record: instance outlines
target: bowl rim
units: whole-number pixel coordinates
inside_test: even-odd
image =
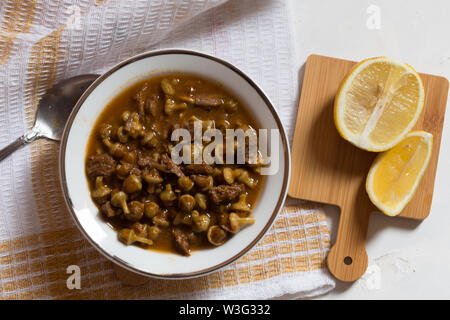
[[[242,71],[229,62],[208,54],[198,51],[182,49],[161,49],[142,53],[129,58],[117,64],[102,74],[89,86],[76,103],[65,125],[61,140],[58,164],[59,164],[59,180],[65,204],[69,212],[77,227],[94,248],[110,261],[132,272],[145,276],[159,279],[174,280],[186,279],[204,276],[220,269],[230,264],[240,258],[257,244],[271,227],[275,219],[282,208],[286,198],[290,179],[290,149],[286,133],[277,111],[270,100],[261,88]],[[82,226],[75,212],[73,204],[68,192],[65,163],[66,150],[68,137],[74,121],[77,115],[79,110],[87,98],[97,86],[112,74],[121,68],[136,61],[150,57],[170,54],[181,54],[192,55],[212,60],[230,69],[244,79],[258,94],[263,100],[270,111],[280,131],[280,136],[285,155],[283,184],[282,189],[275,208],[270,218],[262,230],[245,248],[238,252],[230,258],[211,267],[196,271],[187,273],[157,274],[148,272],[130,264],[130,263],[105,250],[92,239]]]

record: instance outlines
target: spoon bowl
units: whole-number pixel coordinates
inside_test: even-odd
[[[58,83],[46,92],[39,102],[35,122],[33,128],[0,151],[0,161],[4,159],[14,151],[26,144],[41,138],[45,138],[57,141],[61,139],[62,133],[67,120],[74,106],[81,96],[98,76],[94,74],[81,75],[66,79]]]

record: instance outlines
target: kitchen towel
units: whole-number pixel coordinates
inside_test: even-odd
[[[104,72],[120,61],[141,52],[164,48],[185,48],[202,51],[230,61],[261,85],[276,106],[290,138],[295,120],[298,95],[298,64],[295,60],[289,13],[289,2],[277,0],[161,0],[75,0],[55,1],[33,0],[27,1],[9,0],[0,2],[0,148],[8,144],[32,127],[38,101],[45,91],[60,80],[80,74]],[[255,248],[240,259],[222,270],[201,278],[177,281],[153,280],[139,287],[125,286],[115,275],[112,264],[93,248],[76,228],[65,207],[58,181],[57,169],[58,143],[42,140],[23,148],[0,163],[0,298],[5,299],[50,299],[89,298],[106,299],[171,299],[265,299],[288,295],[297,298],[322,294],[332,289],[335,283],[325,267],[325,258],[330,245],[330,237],[323,211],[315,204],[299,201],[289,201],[270,230]],[[68,266],[79,266],[81,273],[81,289],[69,289],[66,284]]]

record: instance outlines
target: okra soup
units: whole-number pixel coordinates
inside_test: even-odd
[[[85,162],[86,174],[89,182],[90,194],[105,222],[117,231],[118,239],[126,245],[136,245],[146,249],[177,253],[188,256],[193,251],[222,245],[237,232],[244,232],[259,218],[252,215],[252,210],[258,198],[264,179],[260,172],[264,162],[259,152],[249,161],[249,147],[244,148],[243,161],[237,161],[239,141],[233,138],[232,144],[216,141],[218,137],[205,134],[213,128],[225,138],[232,129],[253,133],[257,139],[259,126],[243,104],[225,88],[211,80],[188,74],[166,74],[151,77],[135,84],[123,91],[108,104],[96,122],[89,139]],[[214,162],[201,157],[206,149],[212,146],[215,141],[214,148],[210,148]],[[174,159],[175,148],[183,161]],[[175,132],[184,132],[183,140]]]

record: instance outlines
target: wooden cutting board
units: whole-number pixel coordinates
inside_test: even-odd
[[[343,281],[354,281],[364,274],[368,263],[368,258],[365,248],[366,237],[370,213],[378,210],[372,205],[365,191],[365,179],[376,154],[358,149],[340,137],[335,127],[333,119],[333,107],[334,99],[341,82],[356,63],[351,61],[316,55],[312,55],[307,59],[292,148],[292,164],[291,183],[288,193],[290,197],[337,205],[341,211],[336,241],[329,253],[327,262],[330,272],[337,278]],[[400,217],[422,220],[429,215],[432,198],[448,91],[448,80],[442,77],[425,74],[421,74],[425,89],[425,103],[423,111],[414,130],[420,129],[432,133],[434,137],[434,142],[431,159],[417,191],[412,200],[402,212]]]

